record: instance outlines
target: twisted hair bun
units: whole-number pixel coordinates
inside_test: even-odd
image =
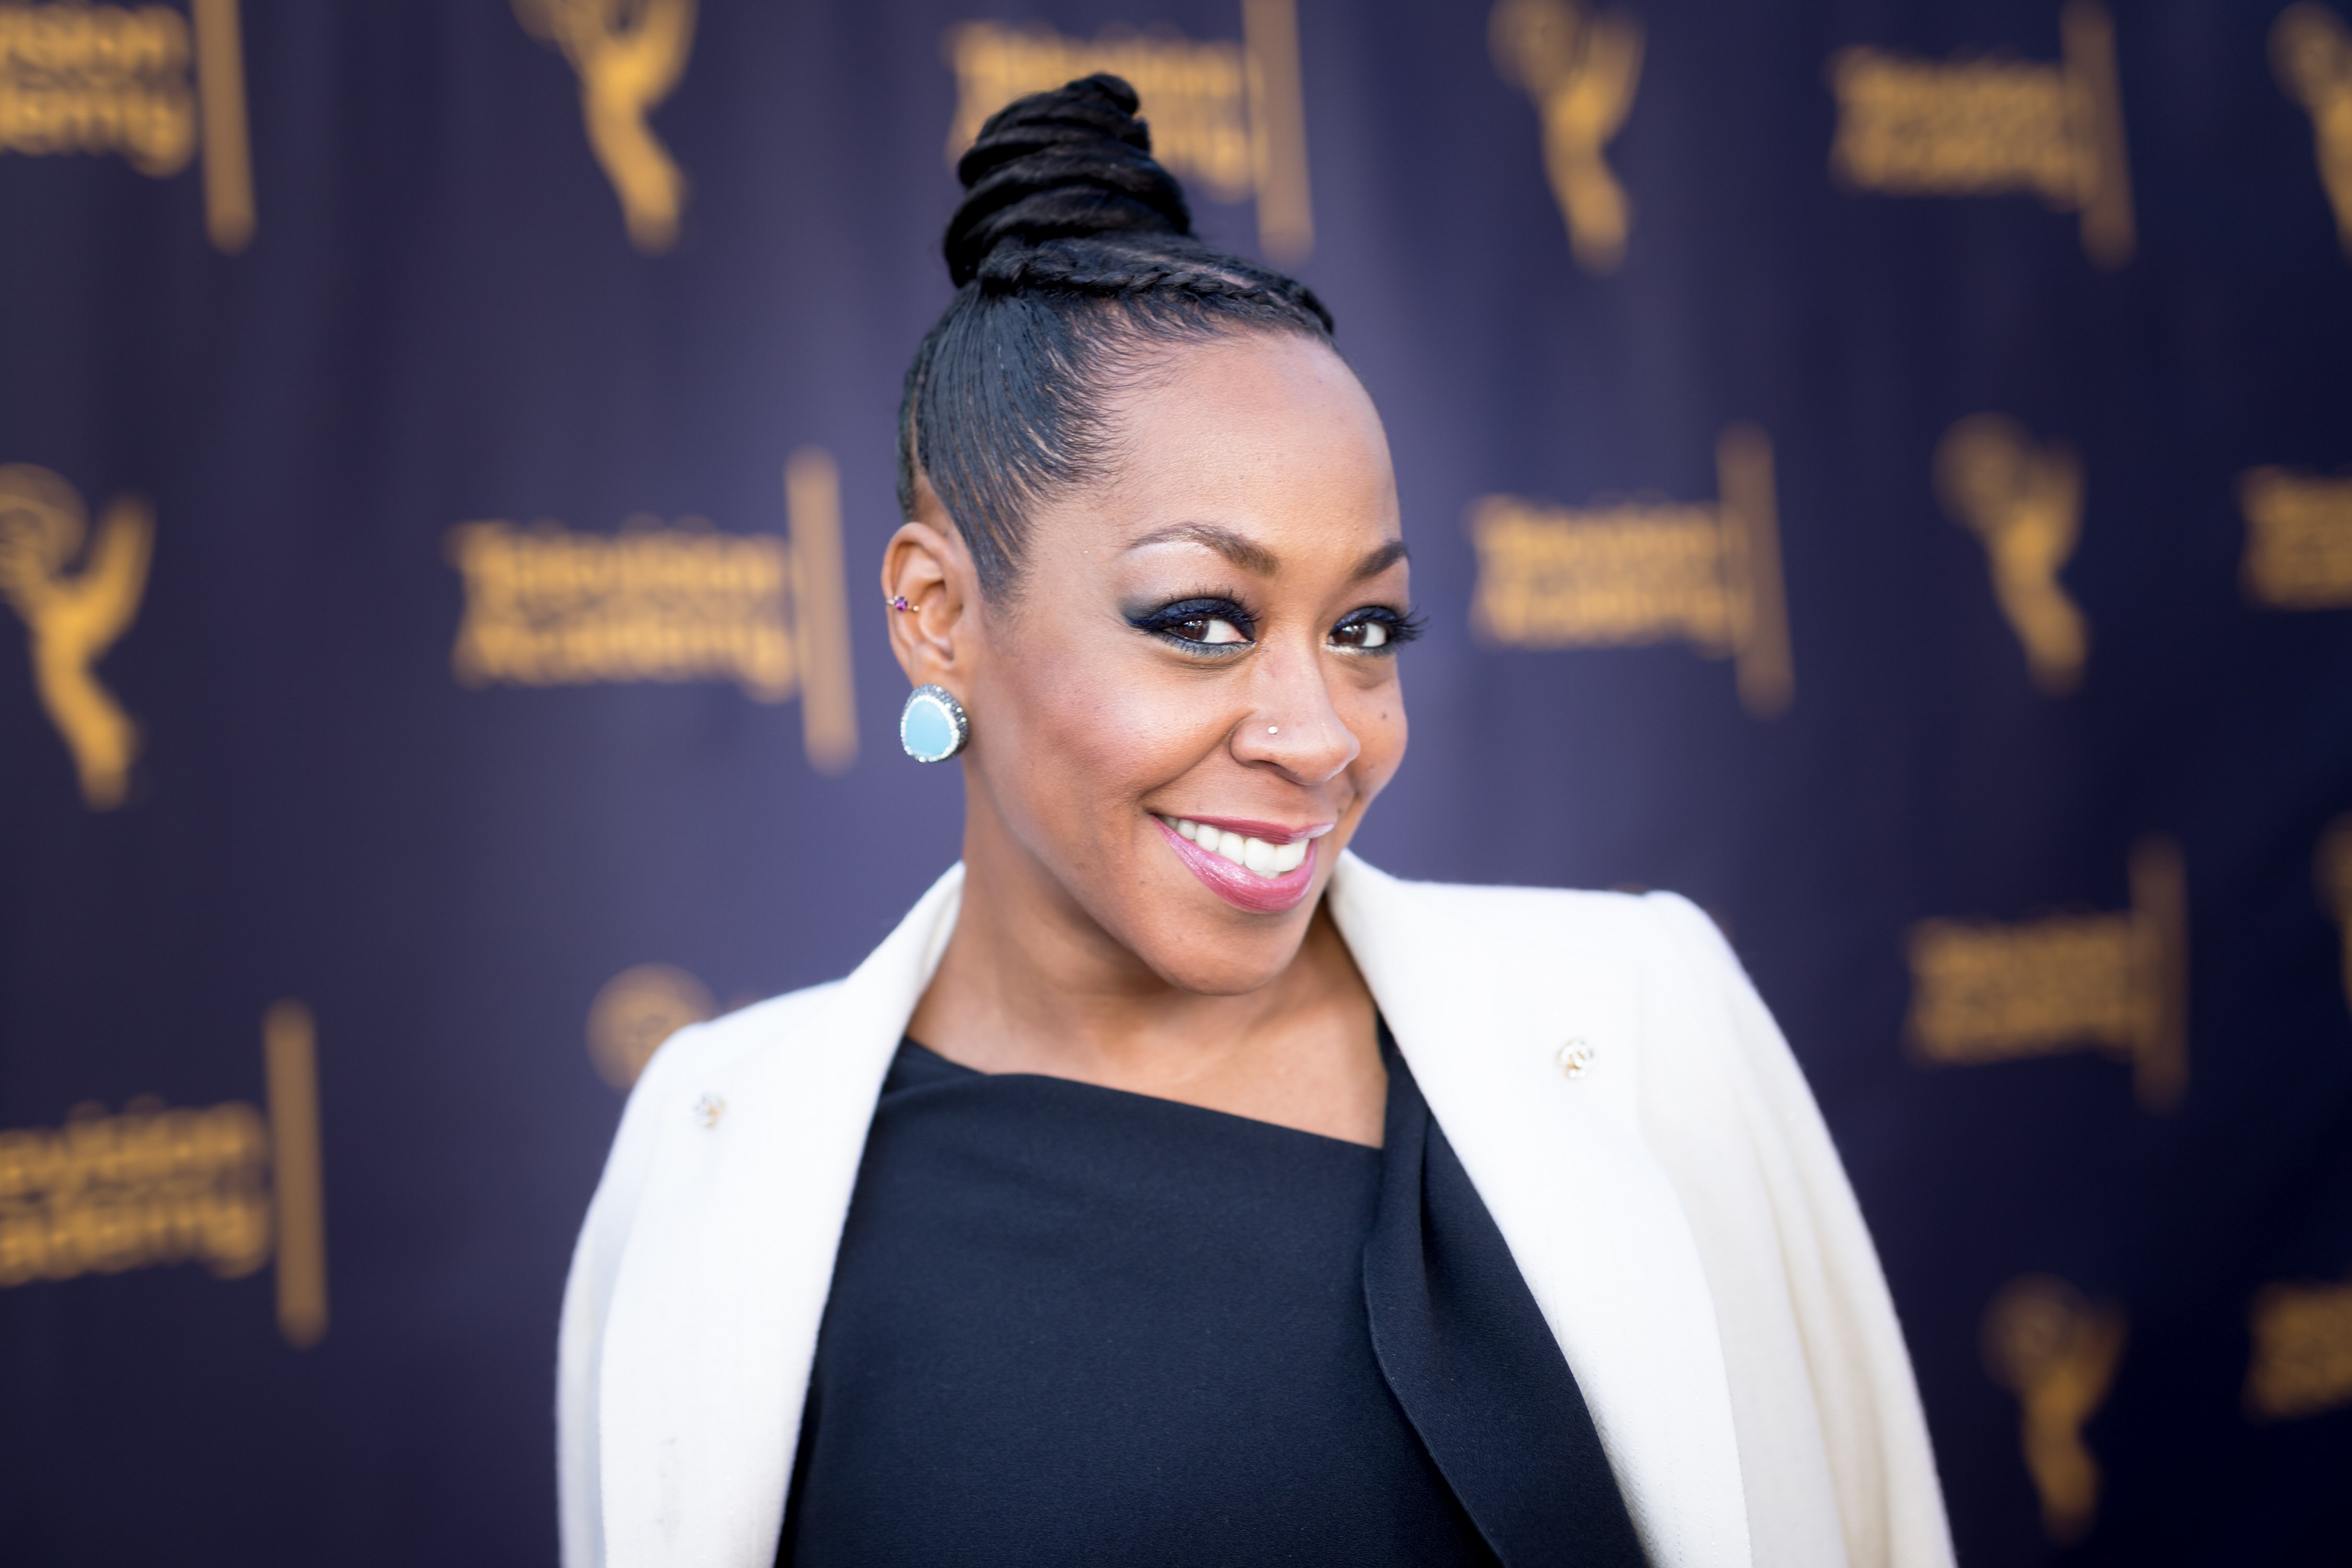
[[[1131,233],[1190,236],[1191,214],[1180,184],[1150,154],[1149,124],[1135,117],[1139,97],[1125,79],[1099,72],[1055,89],[1019,100],[991,117],[956,167],[967,193],[947,229],[943,247],[953,282],[960,287],[976,276],[992,251],[1007,241],[1033,247],[1045,240]]]
[[[1236,332],[1295,333],[1328,345],[1332,318],[1310,289],[1262,265],[1215,250],[1192,236],[1191,214],[1179,183],[1153,158],[1135,89],[1118,77],[1099,73],[1015,101],[988,120],[957,168],[966,190],[942,246],[958,294],[923,342],[908,372],[900,416],[899,497],[907,516],[916,515],[918,475],[926,477],[971,550],[983,591],[993,597],[1012,593],[1025,546],[1028,516],[1042,500],[1099,477],[1113,447],[1108,411],[1135,356]]]

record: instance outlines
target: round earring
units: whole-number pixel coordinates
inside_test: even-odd
[[[971,738],[968,715],[953,695],[936,684],[925,684],[912,690],[902,710],[899,731],[903,750],[917,761],[928,763],[945,761],[963,750]]]

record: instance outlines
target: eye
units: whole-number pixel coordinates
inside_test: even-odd
[[[1128,616],[1137,629],[1159,636],[1190,649],[1222,651],[1250,646],[1255,624],[1245,609],[1230,600],[1220,598],[1192,598],[1170,604],[1154,610]]]
[[[1328,640],[1333,647],[1351,652],[1390,654],[1419,636],[1423,626],[1419,618],[1376,605],[1353,612],[1332,627]]]
[[[1239,644],[1246,640],[1232,621],[1223,617],[1193,617],[1179,623],[1169,628],[1170,632],[1185,639],[1209,645]]]

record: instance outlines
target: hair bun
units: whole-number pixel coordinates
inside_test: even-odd
[[[1139,100],[1132,87],[1119,77],[1099,72],[1053,90],[1020,99],[991,117],[956,167],[967,193],[948,226],[943,247],[952,279],[959,288],[971,279],[992,250],[1008,241],[1033,246],[1044,240],[1137,231],[1187,236],[1192,219],[1180,184],[1150,154],[1149,126],[1134,115]]]

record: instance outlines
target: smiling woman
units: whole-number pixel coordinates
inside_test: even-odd
[[[881,568],[893,648],[915,689],[902,731],[911,755],[959,759],[967,789],[963,857],[853,976],[681,1032],[640,1079],[581,1239],[564,1305],[558,1424],[567,1563],[1361,1563],[1944,1565],[1951,1550],[1910,1367],[1867,1232],[1800,1069],[1713,926],[1681,900],[1402,884],[1346,848],[1407,749],[1398,655],[1419,632],[1391,460],[1380,417],[1302,285],[1199,243],[1123,81],[1098,76],[1013,104],[974,142],[946,253],[959,292],[916,356],[901,420],[901,526]]]

